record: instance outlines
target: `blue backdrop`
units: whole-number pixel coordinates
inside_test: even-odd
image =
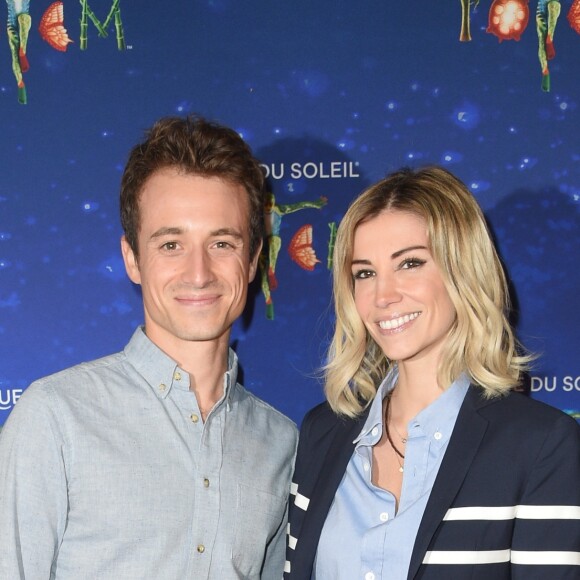
[[[317,1],[199,0],[118,3],[126,49],[119,51],[113,17],[103,39],[89,19],[85,49],[81,51],[82,2],[64,1],[64,25],[72,42],[60,53],[44,41],[37,27],[50,2],[35,0],[28,6],[32,22],[26,50],[30,68],[24,75],[28,104],[20,104],[7,41],[0,48],[0,367],[0,426],[26,385],[42,375],[121,349],[143,317],[139,292],[126,278],[119,251],[118,188],[128,151],[158,116],[197,112],[238,129],[262,160],[280,209],[287,211],[281,222],[282,247],[276,271],[279,287],[272,293],[274,317],[268,320],[259,281],[255,282],[246,314],[231,336],[240,358],[246,386],[300,423],[305,411],[323,398],[316,371],[323,359],[331,325],[329,255],[330,223],[339,221],[351,199],[365,187],[401,165],[443,164],[468,183],[488,216],[513,285],[519,335],[526,346],[541,354],[530,380],[532,395],[577,415],[580,408],[579,272],[580,142],[580,38],[566,18],[572,2],[564,2],[554,37],[556,56],[550,62],[551,92],[543,92],[535,19],[536,1],[529,5],[529,23],[519,41],[503,41],[486,32],[491,1],[485,0],[470,15],[472,42],[459,42],[462,2],[423,0],[410,2],[326,0]],[[288,250],[292,239],[300,252],[304,240],[293,236],[305,225],[312,226],[312,246],[319,261],[310,272],[294,262]],[[101,25],[114,5],[112,0],[91,0],[90,7]],[[323,198],[328,202],[321,208],[295,206]]]

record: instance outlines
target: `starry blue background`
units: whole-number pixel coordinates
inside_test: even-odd
[[[139,292],[126,278],[119,251],[118,188],[128,151],[158,116],[196,112],[236,128],[264,163],[285,175],[270,182],[279,204],[328,197],[324,209],[307,209],[283,217],[274,320],[267,320],[259,284],[253,284],[248,310],[233,330],[232,341],[240,357],[245,385],[299,422],[306,410],[323,398],[317,370],[323,359],[331,324],[329,273],[327,269],[329,222],[339,220],[351,199],[365,187],[400,166],[441,163],[469,184],[488,216],[512,282],[518,332],[524,344],[541,355],[532,374],[533,396],[570,411],[580,408],[579,272],[580,140],[580,39],[565,19],[571,2],[565,2],[555,36],[556,58],[551,62],[552,92],[542,93],[532,2],[530,23],[520,42],[502,42],[485,32],[490,2],[483,0],[471,19],[472,43],[459,43],[461,7],[459,2],[330,1],[184,0],[169,3],[120,1],[127,51],[117,51],[113,27],[105,40],[89,25],[87,51],[79,50],[80,4],[71,0],[64,2],[65,25],[73,42],[63,54],[49,47],[38,35],[38,23],[49,2],[32,1],[27,105],[19,105],[7,42],[0,46],[0,361],[0,426],[8,416],[12,398],[35,378],[121,349],[143,317]],[[318,263],[313,272],[303,271],[290,258],[286,248],[296,229],[312,223]],[[338,161],[353,163],[353,175],[338,179],[291,177],[290,163],[324,165]],[[103,21],[111,1],[93,0],[90,5]]]

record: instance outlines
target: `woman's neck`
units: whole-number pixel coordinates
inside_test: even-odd
[[[397,427],[406,428],[407,423],[435,400],[443,393],[443,389],[438,385],[436,368],[430,368],[420,364],[403,362],[398,364],[398,379],[392,394],[391,409],[391,417]]]

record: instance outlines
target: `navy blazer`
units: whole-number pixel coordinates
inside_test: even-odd
[[[472,385],[467,392],[431,493],[416,537],[407,578],[430,580],[472,579],[495,580],[516,578],[522,580],[580,578],[580,427],[572,418],[553,408],[516,393],[499,398],[484,399],[481,389]],[[288,580],[310,580],[319,538],[328,512],[354,450],[353,442],[363,427],[368,411],[355,420],[338,418],[325,403],[311,410],[304,419],[299,442],[289,515],[287,560],[284,577]]]

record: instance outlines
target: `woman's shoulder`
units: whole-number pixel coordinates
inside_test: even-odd
[[[341,416],[335,413],[326,401],[309,410],[303,420],[300,431],[299,444],[299,454],[315,449],[317,453],[324,453],[326,448],[330,445],[340,448],[344,445],[348,446],[358,435],[366,418],[367,412],[355,418]]]
[[[308,411],[305,416],[302,423],[302,427],[310,430],[325,431],[329,429],[336,429],[349,431],[353,428],[361,423],[366,418],[367,410],[359,416],[352,418],[337,414],[326,401],[317,405]]]
[[[471,386],[473,400],[480,414],[489,420],[494,421],[507,422],[511,425],[526,431],[551,429],[556,425],[566,430],[580,432],[580,425],[571,417],[562,411],[546,403],[534,399],[526,394],[514,391],[504,396],[487,399],[481,395],[481,389]]]
[[[324,401],[309,410],[304,417],[302,424],[316,424],[320,422],[328,423],[332,423],[337,419],[337,415],[333,412],[330,406],[327,401]]]

